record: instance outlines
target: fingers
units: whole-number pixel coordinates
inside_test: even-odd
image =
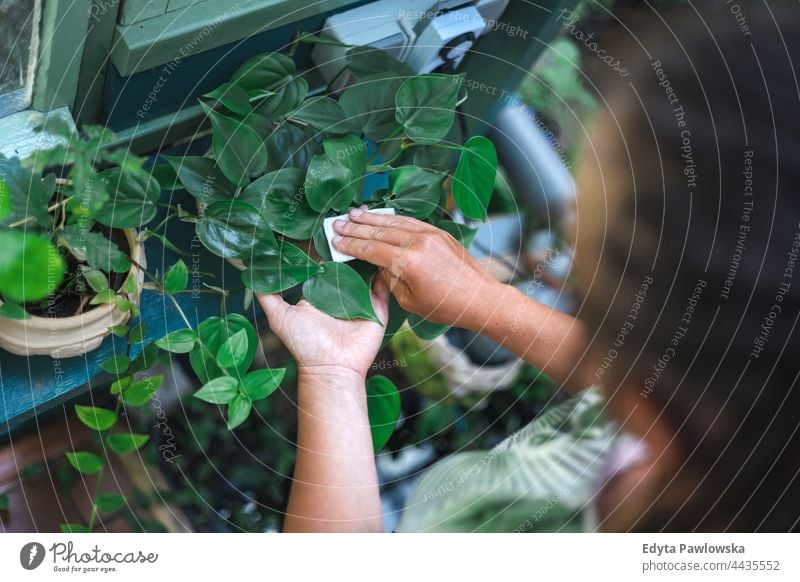
[[[410,289],[402,279],[402,278],[394,274],[389,269],[381,269],[378,273],[378,277],[382,280],[387,289],[397,297],[403,296],[407,297],[411,295]]]
[[[408,246],[411,242],[413,235],[411,232],[395,228],[362,224],[340,220],[336,220],[333,225],[335,232],[344,237],[348,237],[366,240],[374,240],[396,246]]]
[[[355,209],[351,209],[349,215],[352,222],[359,224],[395,229],[400,229],[412,232],[424,232],[436,227],[413,218],[400,216],[382,214],[364,211],[362,207]]]
[[[256,296],[267,317],[271,329],[277,333],[290,305],[278,294],[257,294]]]
[[[374,280],[372,290],[372,303],[375,311],[384,326],[387,324],[388,320],[389,289],[385,282],[381,277],[377,276]]]
[[[341,252],[359,259],[361,259],[383,268],[391,268],[396,255],[403,251],[400,247],[374,240],[368,240],[337,235],[331,241],[334,247]]]

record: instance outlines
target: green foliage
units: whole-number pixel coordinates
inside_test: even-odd
[[[303,294],[307,301],[322,311],[334,317],[345,319],[362,318],[381,323],[372,306],[369,288],[359,274],[352,268],[343,263],[328,262],[322,265],[320,273],[307,281],[303,285]]]
[[[372,435],[374,451],[378,453],[385,445],[390,438],[399,417],[401,408],[400,395],[394,383],[384,376],[372,376],[367,381],[366,386],[368,413]]]

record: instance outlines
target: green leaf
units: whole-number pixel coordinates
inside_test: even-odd
[[[332,208],[338,211],[342,211],[348,207],[352,200],[352,184],[355,178],[349,168],[326,154],[314,156],[309,165],[305,180],[305,190],[308,203],[313,210],[323,213]]]
[[[387,206],[394,208],[405,214],[421,219],[428,218],[438,207],[443,194],[443,187],[444,175],[414,166],[404,166],[392,171],[390,178],[390,189],[391,197],[387,202]]]
[[[140,354],[136,357],[131,366],[131,372],[138,372],[151,368],[159,354],[159,349],[155,342],[146,344],[140,353]]]
[[[424,145],[414,148],[413,164],[416,166],[441,172],[449,172],[453,164],[453,149],[442,147],[438,147],[431,145]]]
[[[242,424],[248,417],[252,408],[252,402],[245,396],[241,394],[236,394],[228,405],[227,414],[228,418],[227,427],[230,431]]]
[[[267,167],[268,155],[263,139],[245,123],[218,113],[201,103],[205,112],[211,121],[213,134],[212,141],[215,158],[217,163],[225,177],[235,186],[244,186],[252,177],[262,174]]]
[[[295,65],[292,59],[280,53],[269,53],[254,56],[240,66],[231,78],[231,83],[240,87],[248,93],[262,91],[273,91],[282,85],[290,81],[295,70]]]
[[[400,395],[394,383],[384,376],[371,376],[366,383],[368,413],[373,442],[374,452],[378,453],[385,445],[393,433],[399,417],[401,409]]]
[[[81,473],[91,475],[98,473],[102,469],[103,463],[102,458],[95,454],[90,452],[67,452],[66,457],[71,466]]]
[[[404,81],[396,96],[396,119],[404,128],[406,135],[417,143],[428,144],[440,141],[448,134],[453,124],[461,77],[441,74],[429,74],[412,77]]]
[[[109,434],[106,439],[107,444],[111,450],[118,454],[124,454],[132,452],[139,449],[146,444],[150,437],[145,434],[125,433]]]
[[[355,135],[347,135],[323,140],[323,148],[326,155],[335,160],[349,169],[352,179],[346,186],[349,193],[350,201],[358,200],[362,189],[363,179],[367,166],[367,144]]]
[[[97,293],[102,292],[109,289],[108,277],[102,272],[98,270],[91,270],[83,272],[83,275],[86,281],[92,289]]]
[[[221,376],[210,381],[204,385],[201,389],[194,393],[194,396],[199,399],[214,404],[225,404],[231,402],[238,393],[238,380],[229,376]]]
[[[251,183],[240,195],[239,199],[260,209],[272,230],[296,240],[308,240],[322,223],[322,217],[307,205],[303,191],[304,172],[296,168],[285,168],[268,173]]]
[[[294,78],[275,90],[274,94],[266,96],[262,102],[255,109],[256,113],[270,120],[277,120],[281,119],[294,110],[301,104],[306,97],[308,92],[308,84],[306,80],[302,78]]]
[[[444,324],[437,324],[424,319],[414,314],[409,314],[408,319],[409,326],[420,339],[430,341],[438,337],[447,331],[451,326]]]
[[[0,220],[3,224],[10,224],[25,219],[29,216],[34,216],[35,224],[46,229],[53,229],[53,216],[48,213],[47,208],[55,191],[55,176],[51,174],[42,179],[38,172],[23,166],[20,159],[15,157],[9,159],[3,158],[0,154],[0,183],[5,194],[0,200],[5,200],[6,213]],[[37,161],[40,153],[45,155],[46,152],[37,152]]]
[[[273,171],[288,168],[300,168],[304,173],[312,157],[316,154],[321,152],[321,148],[309,133],[292,124],[282,123],[279,127],[273,130],[270,128],[266,142],[268,153],[268,170]]]
[[[130,270],[131,264],[128,258],[114,242],[97,232],[86,231],[77,224],[71,224],[61,230],[59,234],[59,243],[66,247],[77,260],[84,261],[93,269],[98,269],[108,273],[113,272],[124,273]],[[105,289],[95,289],[97,293]],[[106,290],[108,285],[106,281]]]
[[[221,368],[226,369],[234,368],[240,365],[246,357],[248,349],[248,340],[247,331],[242,329],[230,337],[223,343],[216,356],[217,365]]]
[[[19,305],[11,303],[0,304],[0,317],[4,317],[8,319],[17,320],[24,320],[32,318],[30,315],[25,309]]]
[[[465,145],[453,177],[452,190],[456,205],[466,217],[477,220],[484,220],[490,199],[493,191],[497,166],[497,158],[494,145],[490,140],[482,136],[476,136],[469,139]]]
[[[256,370],[247,374],[242,380],[242,391],[250,400],[255,401],[261,400],[272,394],[278,387],[282,381],[286,372],[285,368],[277,369],[264,369]]]
[[[362,78],[377,74],[384,75],[388,73],[393,73],[399,77],[409,77],[415,75],[414,71],[404,64],[393,57],[384,50],[377,48],[366,46],[354,46],[347,51],[346,56],[346,65],[358,78]]]
[[[210,204],[217,201],[233,198],[235,188],[228,180],[214,161],[204,157],[173,157],[162,155],[174,170],[183,187],[197,200],[206,204]]]
[[[118,510],[125,506],[127,501],[125,497],[117,493],[107,492],[102,493],[98,493],[94,500],[94,505],[98,512],[105,513],[110,513]]]
[[[144,339],[146,332],[146,327],[144,321],[139,321],[130,331],[128,338],[130,343],[133,344],[141,343]]]
[[[9,190],[4,180],[0,176],[0,220],[3,220],[11,214],[12,208],[11,198]]]
[[[207,249],[221,257],[248,259],[264,255],[273,255],[278,253],[277,242],[265,218],[253,205],[237,200],[216,202],[206,208],[203,218],[197,226],[197,234],[200,240]]]
[[[112,383],[110,387],[110,392],[112,395],[121,393],[123,391],[129,386],[133,380],[133,376],[124,376],[119,378]]]
[[[160,183],[147,173],[142,171],[136,172],[125,171],[117,166],[99,174],[109,191],[113,193],[112,199],[107,202],[95,215],[97,222],[110,227],[119,228],[136,228],[148,222],[155,217],[157,210],[156,204],[161,196]]]
[[[62,524],[59,526],[62,533],[89,533],[89,530],[87,526],[80,524]]]
[[[181,354],[190,352],[195,346],[197,339],[197,335],[192,329],[181,329],[172,332],[165,336],[155,341],[155,345],[164,350],[169,352]]]
[[[111,374],[119,375],[125,372],[131,364],[131,361],[129,357],[125,355],[117,355],[106,360],[99,365],[101,369]]]
[[[108,328],[111,333],[117,337],[125,337],[127,334],[129,329],[127,325],[115,325]]]
[[[171,266],[164,277],[164,289],[167,294],[175,294],[185,290],[188,285],[188,269],[184,261],[179,259],[176,263]]]
[[[384,74],[365,76],[356,84],[344,91],[339,102],[349,118],[359,125],[364,134],[368,137],[375,140],[385,140],[400,127],[395,116],[395,96],[403,81],[396,77],[388,77]]]
[[[10,499],[6,493],[2,493],[0,496],[0,512],[8,512],[10,507]]]
[[[224,319],[217,317],[210,317],[203,321],[197,328],[197,332],[202,344],[198,343],[190,353],[190,362],[193,369],[203,383],[213,378],[224,374],[216,362],[216,354],[225,341],[241,329],[247,330],[248,338],[248,349],[246,358],[236,369],[236,376],[241,377],[245,375],[253,361],[258,344],[258,336],[252,324],[243,316],[239,314],[230,314]]]
[[[318,96],[309,98],[291,114],[291,118],[305,123],[323,132],[336,133],[344,133],[357,132],[360,128],[358,124],[349,119],[347,114],[341,105],[336,101],[326,96]]]
[[[282,242],[281,247],[281,255],[262,257],[253,261],[241,275],[243,284],[254,292],[259,293],[277,293],[301,284],[320,272],[322,268],[299,248],[287,242]]]
[[[137,407],[147,404],[154,396],[162,384],[164,379],[163,375],[147,376],[141,380],[132,383],[122,391],[122,399],[125,404],[130,406]]]
[[[50,242],[30,232],[15,230],[0,230],[0,287],[0,291],[7,300],[21,303],[41,300],[61,286],[65,270],[65,263],[61,255]]]
[[[75,405],[75,410],[78,417],[83,424],[94,430],[101,431],[110,429],[117,421],[117,415],[112,411],[105,409],[91,406]]]
[[[229,83],[224,83],[212,91],[202,97],[213,99],[224,106],[228,110],[236,114],[244,116],[248,115],[252,110],[248,94],[241,86]]]
[[[354,269],[342,263],[329,262],[322,265],[322,271],[318,274],[304,283],[303,288],[303,294],[306,300],[317,308],[330,316],[342,319],[354,319],[361,318],[381,323],[374,311],[371,300],[369,287]]]
[[[381,349],[385,348],[396,334],[400,331],[403,325],[406,321],[409,315],[407,311],[400,306],[394,294],[390,294],[388,306],[388,320],[384,332],[384,337],[381,345]]]

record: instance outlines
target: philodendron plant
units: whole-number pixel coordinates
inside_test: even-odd
[[[392,207],[397,213],[433,223],[464,241],[472,232],[447,218],[450,199],[467,219],[484,220],[494,185],[497,161],[493,144],[483,136],[472,137],[463,145],[447,141],[461,101],[466,98],[461,75],[416,74],[381,50],[363,47],[350,47],[342,71],[352,73],[355,82],[338,94],[309,96],[307,81],[296,73],[293,59],[278,53],[258,55],[245,62],[230,79],[200,100],[212,128],[212,154],[201,157],[165,158],[175,172],[177,183],[198,200],[197,226],[197,235],[205,247],[222,258],[243,262],[242,282],[251,293],[279,293],[295,288],[314,306],[334,317],[376,319],[369,297],[370,266],[332,262],[322,226],[323,219],[345,213],[351,206]],[[393,304],[392,328],[400,327],[407,315]],[[314,249],[323,262],[313,259]]]

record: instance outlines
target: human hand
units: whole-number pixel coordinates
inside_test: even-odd
[[[384,328],[375,322],[362,319],[344,320],[334,318],[322,312],[303,299],[295,306],[288,304],[279,294],[259,294],[257,298],[267,316],[271,330],[277,335],[294,357],[302,374],[320,372],[327,374],[340,369],[349,373],[354,372],[363,378],[374,361],[384,336]],[[388,287],[380,278],[373,283],[372,302],[376,314],[385,327],[388,318]]]
[[[456,239],[444,231],[414,218],[369,213],[362,208],[350,211],[350,221],[335,221],[334,226],[337,235],[332,241],[335,248],[344,253],[380,266],[379,276],[386,284],[404,309],[434,322],[473,329],[482,325],[480,314],[493,304],[491,289],[500,284],[488,275],[485,270]]]

